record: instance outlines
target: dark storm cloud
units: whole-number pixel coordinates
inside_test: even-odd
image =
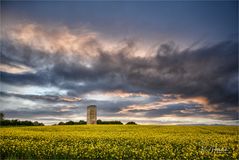
[[[121,53],[114,55],[106,54],[102,53],[97,60],[93,68],[88,69],[81,66],[77,66],[70,64],[58,64],[54,66],[54,72],[59,77],[72,80],[86,80],[88,84],[93,82],[97,85],[92,84],[93,90],[96,89],[106,90],[122,88],[129,91],[141,91],[153,94],[159,93],[180,94],[187,97],[202,96],[207,97],[212,104],[219,104],[236,106],[238,102],[237,100],[238,94],[237,88],[238,80],[238,62],[237,55],[238,43],[228,42],[223,42],[216,45],[194,50],[187,50],[180,52],[176,49],[174,50],[172,46],[166,44],[160,46],[157,56],[150,58],[139,58],[129,57]],[[60,69],[63,65],[65,69]],[[73,66],[72,71],[70,66]]]
[[[22,73],[16,74],[4,72],[1,71],[0,73],[1,75],[1,81],[7,83],[17,85],[43,85],[49,83],[47,79],[46,75],[42,75],[42,74],[38,72],[37,74],[33,73]]]
[[[237,60],[238,52],[238,43],[228,42],[222,42],[222,43],[212,46],[191,51],[189,50],[184,51],[181,53],[177,53],[177,51],[173,51],[169,46],[164,49],[159,48],[158,54],[156,58],[156,67],[161,75],[158,77],[151,76],[153,83],[149,84],[157,88],[162,88],[167,92],[172,92],[182,94],[186,96],[204,96],[208,98],[211,103],[223,103],[225,102],[233,105],[237,105],[237,97],[238,93],[237,89],[238,79],[238,58]],[[161,54],[161,53],[166,54],[166,56]],[[158,81],[157,83],[156,78]]]
[[[238,58],[237,60],[238,43],[224,42],[219,44],[212,46],[191,51],[187,50],[182,52],[175,51],[172,46],[161,46],[155,59],[151,61],[152,66],[149,68],[136,69],[136,71],[130,72],[129,76],[137,86],[144,86],[149,89],[150,88],[157,92],[179,94],[187,97],[202,96],[208,98],[210,103],[219,105],[221,109],[225,109],[230,106],[231,107],[237,108],[238,104]],[[154,68],[155,70],[152,75],[148,70]]]
[[[5,49],[0,53],[4,57],[1,61],[11,64],[22,64],[33,68],[37,72],[33,73],[28,73],[14,74],[5,72],[1,72],[1,81],[7,83],[15,85],[37,85],[41,86],[46,84],[58,87],[58,88],[67,90],[70,96],[78,96],[87,92],[94,91],[111,91],[119,89],[129,92],[143,92],[151,95],[162,94],[179,94],[185,97],[192,97],[199,96],[206,97],[209,101],[209,103],[218,105],[220,110],[226,110],[227,107],[237,108],[238,104],[238,52],[238,42],[227,41],[214,45],[193,49],[189,48],[180,52],[174,43],[161,44],[155,56],[147,57],[139,57],[131,56],[131,52],[133,52],[134,44],[129,42],[125,48],[117,50],[117,54],[112,54],[100,48],[96,48],[99,56],[95,57],[89,68],[78,61],[82,60],[82,54],[76,55],[72,58],[62,52],[53,54],[42,52],[26,46],[15,46],[10,43],[4,43]]]
[[[1,59],[0,59],[2,64],[7,64],[12,65],[14,64],[19,65],[25,65],[32,68],[42,67],[42,65],[46,65],[51,63],[49,62],[52,62],[52,60],[57,60],[57,56],[54,54],[49,54],[33,48],[29,46],[22,44],[15,43],[5,38],[5,39],[2,38],[0,42],[1,42]]]

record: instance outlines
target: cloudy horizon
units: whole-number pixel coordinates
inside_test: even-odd
[[[86,2],[82,1],[60,2],[41,2],[1,2],[1,63],[0,67],[1,77],[0,112],[4,113],[6,118],[37,121],[47,124],[52,124],[71,120],[75,121],[86,120],[86,106],[93,104],[97,106],[98,119],[105,120],[119,120],[123,122],[134,121],[141,124],[205,124],[238,125],[238,37],[238,2],[234,1],[196,2],[157,1],[151,2]]]

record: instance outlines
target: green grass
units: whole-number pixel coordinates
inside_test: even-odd
[[[1,159],[131,159],[214,159],[239,159],[239,146],[238,133],[239,127],[234,126],[169,126],[139,125],[82,125],[76,126],[52,126],[0,128],[0,145]]]

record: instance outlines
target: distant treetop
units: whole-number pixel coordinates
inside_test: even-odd
[[[127,122],[126,125],[137,125],[135,122],[131,121],[129,122]]]

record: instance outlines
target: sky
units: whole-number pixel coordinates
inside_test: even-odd
[[[1,77],[0,112],[4,113],[6,118],[11,119],[38,121],[47,124],[52,124],[71,120],[75,121],[86,120],[86,107],[93,104],[97,106],[97,114],[99,120],[119,120],[123,122],[134,121],[140,124],[178,125],[199,124],[214,125],[212,124],[233,125],[238,125],[238,37],[238,2],[234,1],[116,1],[30,1],[23,2],[14,1],[1,1],[1,60],[0,69]]]

